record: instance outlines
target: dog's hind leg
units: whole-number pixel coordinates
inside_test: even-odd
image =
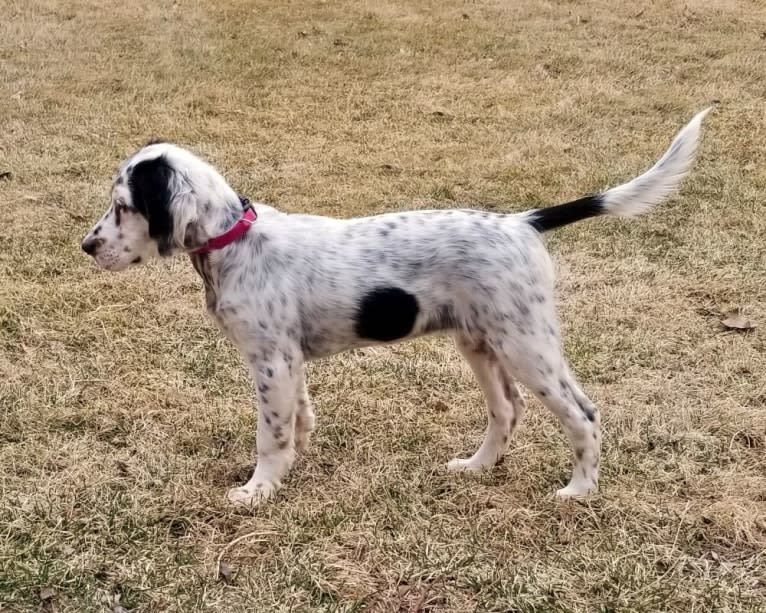
[[[599,471],[601,434],[599,411],[583,392],[571,372],[561,351],[557,331],[553,325],[549,325],[545,334],[542,329],[534,338],[534,343],[525,344],[523,340],[532,337],[516,335],[513,351],[499,353],[500,360],[519,382],[530,389],[547,408],[556,415],[572,446],[575,460],[572,478],[567,486],[556,492],[561,497],[583,496],[597,490]]]
[[[455,458],[446,465],[449,471],[477,471],[494,466],[500,459],[507,449],[512,435],[522,418],[525,410],[525,403],[514,381],[493,352],[482,342],[476,342],[466,337],[458,336],[456,342],[459,350],[470,366],[485,396],[488,415],[488,425],[483,442],[474,455],[466,459]]]
[[[305,370],[302,366],[298,381],[295,427],[295,446],[297,451],[304,451],[308,446],[309,440],[315,426],[315,416],[312,403],[307,388],[305,376]]]

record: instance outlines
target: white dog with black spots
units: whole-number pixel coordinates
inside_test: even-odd
[[[82,247],[103,269],[118,271],[154,258],[187,253],[204,283],[208,310],[222,330],[238,346],[254,378],[258,407],[256,468],[247,483],[228,492],[230,501],[249,504],[267,499],[278,489],[314,428],[315,418],[304,375],[304,362],[348,349],[403,340],[431,333],[450,334],[472,369],[487,400],[488,425],[482,445],[471,457],[448,462],[451,471],[477,471],[494,466],[505,452],[526,408],[516,382],[523,384],[557,416],[574,449],[574,470],[570,483],[556,493],[562,497],[582,496],[597,490],[601,440],[599,412],[574,377],[563,354],[555,306],[553,267],[541,233],[566,224],[598,215],[633,216],[647,211],[672,196],[693,164],[705,111],[694,117],[652,169],[627,183],[562,205],[515,214],[501,214],[470,210],[439,210],[399,212],[346,220],[282,212],[240,197],[219,172],[187,150],[168,143],[149,143],[123,162],[112,187],[110,207],[83,240]]]

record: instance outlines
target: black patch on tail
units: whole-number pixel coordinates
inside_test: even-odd
[[[602,202],[602,195],[598,194],[585,197],[563,204],[537,210],[531,213],[528,218],[528,222],[539,232],[544,232],[588,218],[606,214]]]

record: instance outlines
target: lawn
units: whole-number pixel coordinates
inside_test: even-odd
[[[761,0],[547,2],[534,0],[394,1],[4,0],[0,18],[0,611],[158,611],[647,612],[766,611],[766,120],[766,11]],[[349,353],[312,364],[308,373],[319,420],[310,450],[298,461],[279,496],[254,510],[231,507],[225,491],[246,479],[252,466],[255,424],[249,383],[239,356],[206,316],[200,281],[184,257],[117,274],[101,272],[79,251],[79,240],[105,208],[118,162],[152,136],[190,146],[215,164],[240,192],[288,211],[347,217],[395,210],[463,206],[506,212],[562,202],[630,179],[655,161],[681,126],[712,101],[720,102],[707,119],[698,163],[680,195],[643,219],[595,219],[552,233],[548,241],[559,271],[558,298],[568,357],[586,390],[603,412],[604,433],[601,492],[581,502],[559,502],[552,494],[569,477],[571,452],[554,418],[534,399],[503,463],[483,476],[446,474],[443,463],[478,447],[486,418],[477,385],[449,339],[431,339]],[[761,328],[728,331],[720,321],[735,308]]]

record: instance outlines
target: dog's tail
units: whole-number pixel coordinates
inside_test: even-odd
[[[694,161],[700,136],[702,120],[711,109],[711,107],[699,113],[680,131],[668,149],[655,165],[645,173],[628,182],[598,194],[588,196],[560,205],[534,210],[524,213],[528,222],[539,231],[543,232],[587,218],[604,215],[611,215],[627,217],[643,214],[656,205],[666,200],[674,194],[689,171]]]

